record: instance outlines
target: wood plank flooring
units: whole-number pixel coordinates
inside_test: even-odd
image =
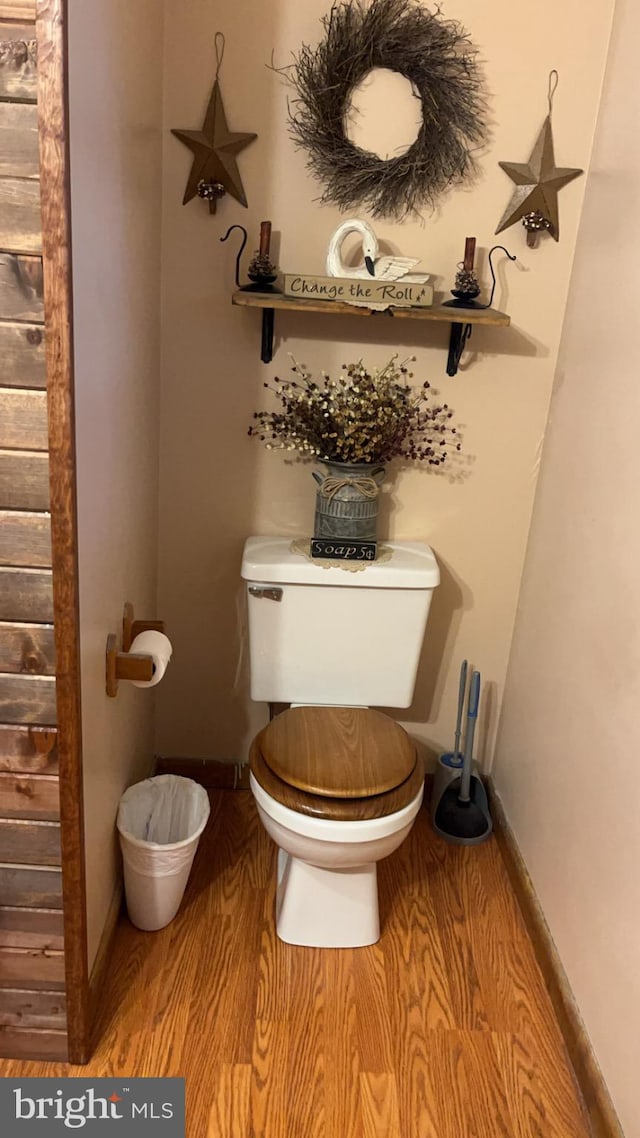
[[[545,987],[494,839],[474,850],[448,846],[433,835],[423,810],[410,837],[379,869],[383,935],[378,945],[359,950],[313,950],[285,945],[276,939],[272,916],[275,885],[275,849],[260,826],[248,791],[213,791],[211,820],[202,840],[183,906],[174,923],[158,933],[141,933],[122,918],[96,1027],[93,1058],[85,1069],[57,1063],[0,1061],[0,1076],[50,1074],[186,1076],[188,1138],[588,1138],[589,1129]]]

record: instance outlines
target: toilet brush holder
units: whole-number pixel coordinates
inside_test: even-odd
[[[432,826],[435,832],[445,840],[459,844],[470,845],[479,844],[488,838],[492,830],[492,825],[486,790],[480,775],[478,765],[475,761],[472,763],[471,790],[473,800],[486,816],[488,828],[486,832],[476,838],[468,838],[454,837],[440,829],[436,821],[437,811],[443,796],[448,787],[453,783],[461,780],[462,772],[462,761],[460,756],[456,757],[452,752],[439,755],[434,778],[430,806],[430,817]]]
[[[430,815],[432,824],[434,823],[435,815],[438,805],[446,788],[456,779],[461,777],[463,763],[461,756],[456,756],[451,752],[438,755],[437,766],[434,775],[430,805]]]

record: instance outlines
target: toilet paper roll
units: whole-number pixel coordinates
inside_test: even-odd
[[[142,688],[148,688],[157,685],[163,677],[172,654],[172,645],[167,636],[158,631],[150,630],[141,633],[133,639],[130,649],[131,654],[144,654],[153,657],[154,671],[151,681],[132,681],[133,685]]]

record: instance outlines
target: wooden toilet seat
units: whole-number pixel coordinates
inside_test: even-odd
[[[385,816],[400,810],[416,797],[424,780],[423,764],[406,732],[388,716],[368,709],[337,707],[299,707],[283,712],[256,736],[250,749],[250,769],[257,781],[268,794],[283,805],[299,813],[336,820],[361,820]]]

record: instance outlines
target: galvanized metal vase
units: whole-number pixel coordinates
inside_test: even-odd
[[[379,491],[385,470],[381,465],[343,463],[324,461],[326,472],[313,471],[313,476],[317,483],[314,537],[326,539],[346,539],[362,541],[376,541]]]

